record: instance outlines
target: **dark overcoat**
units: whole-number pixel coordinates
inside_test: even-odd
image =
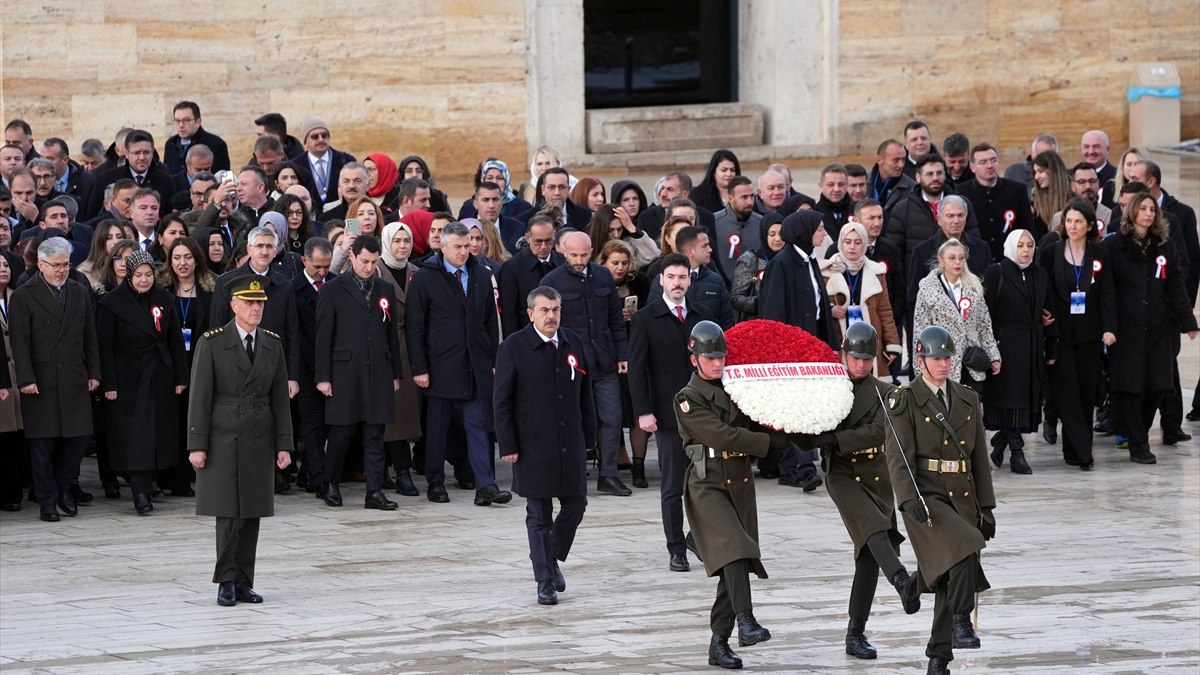
[[[189,384],[188,357],[184,347],[179,317],[172,306],[176,298],[163,288],[151,286],[149,309],[140,303],[128,283],[121,283],[99,301],[96,319],[102,377],[101,391],[117,393],[116,400],[104,400],[110,462],[113,469],[120,471],[147,471],[173,466],[179,459],[178,404],[173,390],[176,386]],[[156,308],[160,315],[157,325],[153,315]]]
[[[854,402],[847,416],[832,433],[837,440],[836,449],[823,454],[827,489],[853,542],[855,559],[864,549],[868,538],[874,533],[887,532],[894,546],[904,540],[897,530],[893,493],[885,454],[886,418],[878,396],[886,396],[893,387],[869,375],[865,379],[854,384]]]
[[[913,384],[893,390],[887,400],[896,433],[887,435],[886,455],[897,505],[918,498],[918,488],[934,526],[918,521],[906,513],[902,516],[918,562],[918,567],[928,587],[935,588],[939,579],[958,562],[976,554],[985,547],[985,541],[978,528],[979,508],[992,508],[996,505],[984,428],[980,414],[978,394],[953,380],[945,382],[951,406],[948,415],[944,412],[931,389],[919,378]],[[960,449],[968,457],[967,472],[941,473],[927,469],[930,460],[961,461]],[[956,448],[934,416],[939,413],[945,415],[961,444]],[[981,572],[977,578],[977,592],[991,587]],[[902,456],[912,471],[911,477]]]
[[[88,380],[102,378],[90,289],[70,279],[65,282],[66,300],[61,305],[39,272],[13,292],[9,309],[10,336],[16,373],[15,387],[20,388],[32,384],[38,385],[39,394],[21,395],[22,417],[26,438],[66,438],[92,435],[93,427]]]
[[[988,305],[993,332],[1004,364],[1009,365],[997,375],[989,374],[984,386],[984,405],[989,408],[1030,410],[1030,426],[1024,432],[1032,432],[1039,422],[1042,397],[1041,384],[1045,368],[1046,346],[1042,312],[1050,308],[1047,303],[1048,277],[1044,269],[1033,262],[1023,271],[1011,259],[1003,258],[986,270],[983,279],[985,301]]]
[[[529,292],[541,285],[541,280],[547,273],[565,262],[561,253],[552,250],[544,268],[528,247],[519,250],[501,266],[498,281],[500,295],[501,323],[505,337],[520,330],[529,324],[526,301]]]
[[[505,339],[499,347],[493,396],[495,428],[501,456],[516,454],[519,458],[513,466],[513,490],[526,498],[582,497],[587,495],[586,458],[587,450],[594,447],[596,436],[596,415],[592,392],[590,366],[583,354],[581,337],[566,328],[558,330],[559,348],[541,339],[532,324]]]
[[[635,314],[631,322],[630,341],[629,385],[635,423],[638,416],[653,414],[660,429],[674,429],[676,424],[674,395],[688,383],[694,370],[691,365],[688,344],[691,331],[699,321],[712,319],[703,306],[688,303],[684,322],[680,322],[670,310],[660,294]]]
[[[689,382],[673,399],[678,427],[684,446],[699,444],[707,448],[706,477],[699,478],[694,465],[689,465],[686,472],[683,498],[686,515],[707,575],[714,576],[727,564],[747,558],[752,571],[761,578],[767,578],[759,546],[755,487],[749,455],[765,458],[771,442],[768,434],[747,429],[752,423],[737,407],[718,382],[708,382],[694,373]],[[723,453],[740,453],[744,456],[723,458]]]
[[[316,311],[318,292],[308,280],[307,276],[302,273],[292,280],[298,327],[298,350],[299,354],[298,381],[302,388],[312,389],[316,382],[315,377]],[[329,283],[339,275],[328,273],[323,281]]]
[[[416,440],[422,436],[422,426],[421,405],[419,389],[410,377],[403,377],[400,381],[399,388],[394,395],[394,419],[384,430],[384,441]],[[381,278],[390,285],[395,295],[396,302],[394,311],[397,321],[399,348],[398,353],[402,371],[406,373],[411,372],[405,330],[407,294],[407,284],[411,279],[416,265],[408,264],[405,269],[407,279],[405,288],[401,288],[389,268],[381,267]]]
[[[1116,301],[1107,249],[1089,241],[1085,246],[1077,287],[1074,266],[1064,258],[1066,242],[1058,241],[1039,249],[1038,262],[1048,273],[1047,304],[1056,321],[1049,327],[1051,343],[1074,344],[1089,342],[1100,342],[1104,332],[1117,333]],[[1086,293],[1085,310],[1083,314],[1070,314],[1070,295],[1077,290]]]
[[[580,275],[568,264],[561,265],[543,277],[542,284],[557,289],[562,297],[562,326],[576,332],[582,338],[588,360],[598,374],[609,374],[617,371],[617,362],[628,361],[628,337],[622,311],[622,302],[618,297],[614,280],[610,271],[605,267],[596,263],[589,263],[585,276]]]
[[[763,274],[758,302],[759,308],[759,318],[778,321],[801,328],[818,338],[827,342],[836,350],[841,346],[835,343],[831,326],[831,309],[816,259],[810,255],[806,262],[796,250],[794,245],[788,244],[768,262]],[[816,280],[817,305],[813,300],[814,285],[809,273],[810,267]],[[819,306],[820,318],[816,315]]]
[[[330,425],[369,424],[388,424],[394,420],[394,395],[393,380],[404,378],[400,354],[398,318],[395,310],[397,303],[391,285],[378,278],[373,279],[368,299],[359,288],[352,273],[346,273],[324,284],[318,296],[316,317],[315,382],[331,382],[333,395],[325,399],[325,422]]]
[[[1109,347],[1111,389],[1116,392],[1136,394],[1168,392],[1174,388],[1173,371],[1176,352],[1172,342],[1172,335],[1197,329],[1197,323],[1188,302],[1176,247],[1173,241],[1164,242],[1152,234],[1145,253],[1138,247],[1132,233],[1127,235],[1118,233],[1103,240],[1116,292],[1117,320],[1116,343]],[[1161,257],[1165,269],[1160,275],[1158,261]]]
[[[240,339],[235,320],[225,326],[204,333],[197,344],[190,387],[187,444],[189,451],[202,450],[206,452],[205,467],[196,471],[196,515],[242,518],[272,517],[276,453],[293,449],[292,425],[287,386],[288,379],[282,342],[277,335],[259,328],[254,362],[250,360]]]

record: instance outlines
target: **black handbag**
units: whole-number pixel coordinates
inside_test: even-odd
[[[991,368],[991,360],[986,351],[981,347],[972,345],[966,348],[963,355],[963,362],[966,367],[972,370],[984,372],[990,372]]]

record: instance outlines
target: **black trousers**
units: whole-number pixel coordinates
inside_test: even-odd
[[[241,518],[216,517],[216,561],[212,583],[235,582],[253,586],[256,552],[260,526],[260,518]]]
[[[684,554],[686,550],[683,528],[684,517],[682,500],[685,474],[690,463],[683,450],[681,436],[676,428],[660,428],[654,433],[659,455],[659,464],[662,477],[660,486],[661,514],[667,547],[671,555]]]
[[[583,518],[587,503],[586,495],[585,496],[559,497],[560,511],[557,517],[553,517],[553,498],[527,498],[526,521],[532,567],[536,581],[547,581],[553,578],[554,561],[566,561],[578,528]]]
[[[930,639],[926,651],[926,656],[931,657],[937,656],[949,660],[953,659],[951,641],[953,630],[953,616],[969,614],[975,607],[974,595],[979,567],[978,556],[973,554],[955,564],[949,571],[940,578],[934,591],[935,595],[934,617]]]
[[[725,639],[731,636],[737,614],[753,610],[749,577],[750,569],[747,559],[741,559],[725,565],[718,573],[719,578],[716,597],[710,613],[710,624],[712,633]]]
[[[367,492],[382,490],[384,466],[384,451],[383,436],[385,425],[379,424],[358,423],[346,425],[328,425],[328,445],[324,470],[325,482],[336,483],[340,481],[347,450],[357,431],[361,428],[363,449],[363,467]]]
[[[23,478],[29,471],[30,452],[24,437],[21,431],[0,432],[0,503],[9,504],[21,504],[23,500]]]
[[[1148,433],[1163,396],[1162,392],[1138,394],[1114,392],[1115,409],[1120,429],[1128,438],[1130,455],[1150,453],[1148,438]]]
[[[35,492],[39,505],[43,508],[53,507],[57,503],[60,493],[66,492],[79,473],[81,462],[88,448],[90,437],[86,436],[64,438],[30,438],[31,464]]]
[[[1057,362],[1048,369],[1050,389],[1058,417],[1062,426],[1062,452],[1065,459],[1087,464],[1093,461],[1093,418],[1101,369],[1102,345],[1098,342],[1073,344],[1060,343]]]
[[[1183,419],[1182,389],[1178,363],[1178,358],[1181,348],[1181,334],[1177,331],[1171,331],[1170,340],[1175,357],[1172,361],[1172,390],[1161,397],[1160,402],[1161,413],[1160,426],[1164,433],[1169,432],[1173,433],[1181,431]]]
[[[329,429],[324,423],[325,396],[314,388],[302,388],[295,398],[295,404],[298,412],[299,436],[303,449],[303,457],[310,484],[321,482],[325,475],[326,442],[329,435]]]
[[[155,470],[147,470],[145,471],[127,471],[128,481],[132,491],[135,495],[142,494],[149,496],[153,491],[154,480],[156,475]]]
[[[886,578],[890,580],[900,571],[904,569],[892,547],[891,542],[886,532],[878,532],[871,535],[855,560],[855,573],[853,579],[848,610],[849,618],[866,623],[869,616],[878,582],[879,573],[882,566]]]

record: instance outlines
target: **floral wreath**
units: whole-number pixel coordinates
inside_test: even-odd
[[[742,411],[756,422],[784,432],[814,434],[832,430],[848,415],[854,401],[853,389],[844,367],[830,346],[802,329],[779,322],[759,319],[741,323],[725,332],[727,348],[726,365],[722,379],[725,390]]]

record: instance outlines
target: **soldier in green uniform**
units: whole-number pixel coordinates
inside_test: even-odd
[[[927,674],[946,675],[955,648],[976,650],[980,645],[969,616],[974,607],[974,593],[990,588],[980,564],[980,552],[995,533],[995,519],[991,511],[996,506],[988,458],[988,447],[976,392],[950,379],[951,362],[956,348],[946,328],[930,325],[916,337],[914,353],[923,374],[906,387],[893,390],[887,401],[894,432],[887,440],[886,455],[895,492],[917,559],[921,590],[935,592],[934,620],[926,654],[929,658]]]
[[[675,396],[675,410],[684,449],[692,463],[685,476],[684,505],[697,555],[704,563],[707,576],[719,576],[716,598],[710,616],[712,635],[709,648],[709,664],[731,669],[742,668],[742,662],[727,644],[736,621],[740,647],[770,640],[771,634],[753,616],[749,576],[752,571],[760,578],[767,578],[759,549],[755,488],[749,456],[764,457],[770,448],[785,448],[789,443],[785,434],[750,430],[754,423],[743,415],[724,390],[721,379],[725,363],[726,347],[723,329],[712,321],[701,321],[692,329],[689,340],[690,361],[696,369],[686,386]]]
[[[877,334],[871,323],[860,321],[847,328],[842,346],[843,356],[854,391],[854,403],[846,418],[834,430],[811,437],[811,445],[823,448],[823,464],[828,492],[835,504],[854,545],[855,569],[848,609],[849,617],[845,648],[847,654],[862,659],[875,659],[877,654],[864,635],[881,568],[899,594],[906,612],[912,614],[921,608],[916,576],[910,576],[897,555],[897,547],[904,538],[897,529],[892,488],[884,452],[887,425],[880,399],[893,388],[870,374],[877,354]],[[903,479],[911,484],[907,474]]]
[[[225,284],[235,318],[224,326],[205,332],[197,343],[190,388],[187,444],[190,462],[196,469],[196,514],[216,517],[216,561],[213,582],[219,584],[218,605],[231,606],[238,602],[261,603],[264,598],[252,589],[260,518],[273,516],[274,470],[288,467],[293,446],[287,371],[281,337],[260,327],[269,279],[259,275],[243,275]]]

